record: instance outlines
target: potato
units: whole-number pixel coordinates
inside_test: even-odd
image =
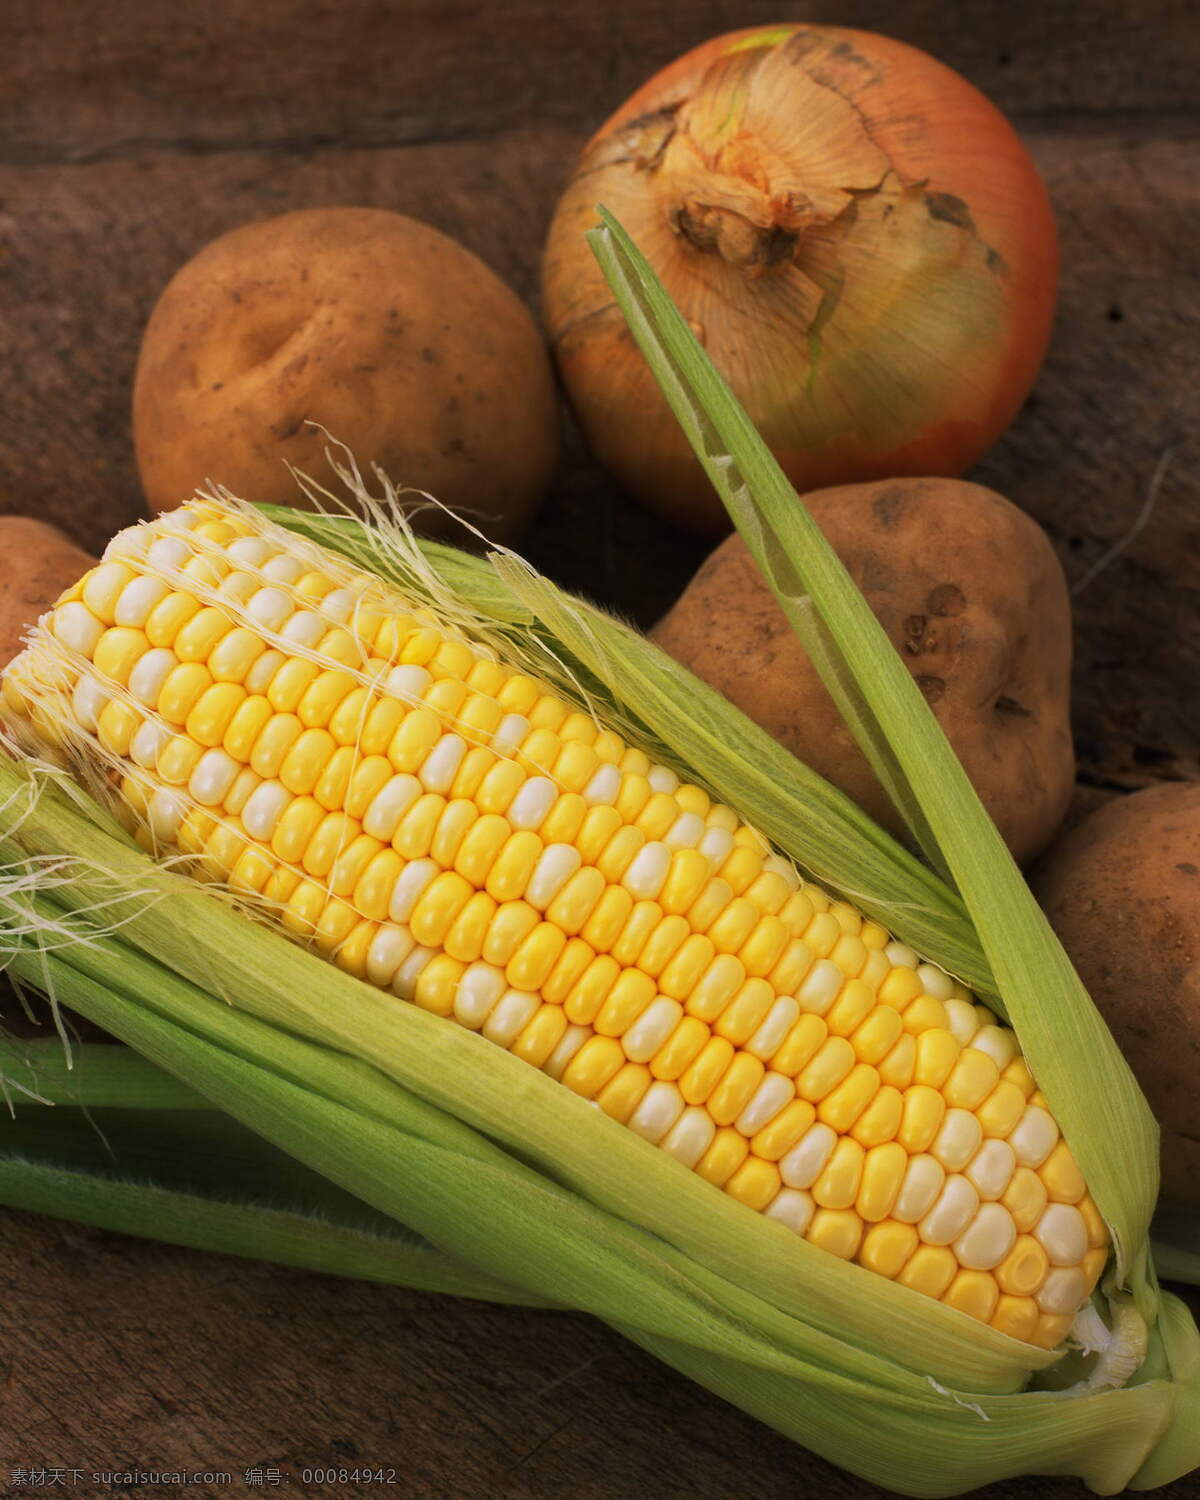
[[[1029,860],[1042,848],[1061,819],[1071,794],[1075,762],[1069,724],[1070,618],[1063,572],[1046,537],[1031,519],[999,495],[972,483],[946,479],[904,479],[833,488],[805,496],[806,504],[851,573],[916,679],[994,820],[1019,861]],[[897,835],[903,827],[739,537],[733,536],[709,557],[679,601],[651,632],[656,641]]]
[[[1197,1077],[1200,1072],[1200,783],[1168,783],[1116,799],[1094,812],[1050,849],[1034,873],[1033,889],[1139,1081],[1162,1126],[1163,1198],[1194,1210],[1200,1208],[1200,1126],[1197,1122]]]
[[[487,266],[456,242],[421,222],[385,210],[343,207],[289,213],[238,227],[205,247],[176,274],[159,299],[146,330],[138,362],[133,401],[134,439],[142,485],[155,512],[175,508],[208,479],[223,484],[246,499],[304,504],[284,461],[324,483],[330,474],[323,454],[331,437],[348,446],[364,469],[377,462],[396,484],[423,490],[472,519],[490,538],[508,543],[520,534],[556,463],[559,417],[552,372],[538,329],[527,309]],[[465,541],[466,533],[443,513],[425,505],[419,529]]]
[[[77,582],[96,562],[55,527],[27,516],[0,516],[0,669],[22,649],[22,636],[54,603],[63,592]]]

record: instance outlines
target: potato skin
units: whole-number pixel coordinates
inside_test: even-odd
[[[30,517],[9,515],[0,517],[0,669],[22,649],[22,636],[54,603],[63,592],[77,582],[95,563],[95,559],[74,544],[57,528]]]
[[[1073,784],[1074,756],[1069,724],[1070,618],[1065,582],[1057,557],[1038,525],[1004,498],[978,485],[950,479],[904,479],[833,488],[804,496],[806,505],[844,562],[913,674],[1017,860],[1028,861],[1044,846],[1065,812]],[[655,640],[899,836],[903,826],[741,541],[735,534],[713,552],[675,606],[650,633]]]
[[[509,542],[519,535],[549,480],[557,455],[559,417],[552,370],[538,330],[527,308],[491,270],[461,245],[425,224],[387,210],[347,207],[293,212],[244,225],[211,242],[179,270],[162,294],[146,329],[138,363],[133,402],[134,439],[142,485],[154,512],[175,508],[208,479],[225,485],[246,499],[304,504],[284,460],[323,483],[330,476],[324,453],[330,437],[348,446],[364,469],[377,462],[397,485],[424,490],[451,508],[462,508],[493,539]],[[418,523],[421,531],[467,539],[463,528],[427,505]]]
[[[1170,1202],[1194,1210],[1200,1208],[1200,1126],[1197,1122],[1197,1078],[1200,1073],[1200,783],[1168,783],[1114,799],[1087,817],[1048,851],[1033,875],[1033,889],[1139,1081],[1162,1128],[1163,1197]]]

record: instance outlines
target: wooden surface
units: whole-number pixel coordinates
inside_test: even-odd
[[[501,8],[460,0],[226,0],[172,7],[148,0],[7,0],[0,20],[0,508],[52,518],[92,549],[140,511],[127,423],[139,332],[164,281],[205,240],[249,218],[304,205],[363,202],[413,213],[458,237],[535,304],[538,251],[555,196],[585,136],[645,77],[683,49],[730,27],[805,17],[883,30],[934,52],[980,86],[1017,122],[1046,176],[1059,217],[1064,264],[1060,314],[1046,370],[1026,410],[973,475],[1023,505],[1046,527],[1075,583],[1134,528],[1159,471],[1154,509],[1125,550],[1077,594],[1075,715],[1085,799],[1161,777],[1198,774],[1200,731],[1200,467],[1197,463],[1198,26],[1185,0],[997,0],[727,4],[714,0],[511,0]],[[397,1468],[399,1494],[422,1496],[860,1497],[877,1492],[823,1465],[588,1322],[349,1284],[137,1242],[18,1214],[0,1214],[0,1485],[13,1465],[228,1468],[240,1494],[244,1469],[356,1463]],[[562,470],[525,550],[558,579],[649,624],[683,585],[702,553],[618,495],[569,434]],[[1080,1496],[1080,1486],[1051,1479],[995,1486],[993,1498]]]

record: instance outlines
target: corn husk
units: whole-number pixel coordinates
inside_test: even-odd
[[[740,808],[805,868],[987,994],[1009,1016],[1119,1248],[1087,1329],[1091,1351],[1045,1354],[826,1254],[737,1204],[537,1071],[478,1037],[354,980],[179,874],[154,865],[59,777],[28,763],[0,762],[0,906],[13,973],[103,1026],[262,1139],[419,1237],[436,1252],[522,1297],[587,1311],[794,1439],[876,1483],[914,1495],[949,1495],[1023,1472],[1076,1474],[1100,1494],[1164,1483],[1200,1461],[1200,1340],[1186,1308],[1157,1287],[1146,1232],[1156,1187],[1155,1129],[1140,1092],[908,676],[868,609],[634,249],[611,223],[595,244],[615,292],[690,437],[942,880],[918,864],[821,783],[618,624],[503,554],[484,583],[480,565],[352,521],[288,518],[350,553],[368,553],[438,607],[507,638],[586,701],[640,726],[678,764]]]

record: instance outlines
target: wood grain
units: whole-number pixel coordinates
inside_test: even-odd
[[[582,142],[631,89],[681,50],[730,27],[808,18],[886,31],[934,52],[985,90],[1020,125],[1051,188],[1063,239],[1062,301],[1050,358],[1033,398],[973,477],[1006,493],[1043,523],[1076,583],[1132,530],[1164,461],[1154,510],[1131,542],[1076,597],[1075,714],[1084,780],[1078,807],[1155,777],[1200,774],[1200,466],[1195,444],[1200,298],[1194,242],[1200,196],[1197,27],[1186,0],[969,0],[949,9],[937,0],[845,0],[780,8],[773,0],[512,1],[501,9],[466,0],[222,0],[187,8],[140,0],[8,0],[0,19],[0,509],[51,518],[92,550],[141,509],[128,434],[129,394],[140,331],[163,283],[206,240],[251,217],[317,204],[368,203],[409,212],[460,238],[535,305],[539,248],[556,195]],[[12,1465],[231,1469],[238,1480],[209,1494],[247,1493],[242,1470],[363,1463],[397,1468],[399,1494],[424,1497],[829,1497],[857,1500],[879,1493],[790,1445],[584,1318],[495,1308],[332,1280],[155,1245],[14,1213],[0,1215],[0,1484]],[[526,550],[551,575],[647,625],[665,610],[700,560],[702,548],[645,515],[594,467],[569,425],[564,461]],[[1068,1500],[1084,1492],[1070,1481],[1029,1479],[978,1492],[994,1500]],[[1197,1488],[1184,1480],[1160,1493],[1181,1500]],[[304,1494],[355,1493],[295,1481]]]

